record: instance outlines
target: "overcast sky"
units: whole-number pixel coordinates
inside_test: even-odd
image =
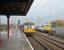
[[[64,17],[64,0],[34,0],[34,1],[31,7],[26,16],[13,16],[15,17],[11,16],[10,21],[12,24],[11,20],[12,21],[15,21],[13,23],[17,23],[17,20],[20,19],[21,23],[22,24],[26,22],[30,22],[29,21],[33,22],[38,25],[42,25],[47,23],[51,23],[50,22],[55,20],[62,19],[63,21]],[[1,20],[2,22],[0,23],[8,23],[6,22],[7,20],[5,16],[3,18],[1,15]],[[12,20],[12,18],[13,18],[13,19]]]

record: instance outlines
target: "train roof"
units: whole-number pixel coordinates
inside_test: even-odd
[[[30,7],[33,2],[33,0],[0,0],[0,15],[24,15],[22,16],[26,15]]]
[[[34,23],[28,22],[26,23],[23,24],[25,25],[34,25]]]

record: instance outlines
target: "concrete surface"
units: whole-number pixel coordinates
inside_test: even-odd
[[[3,38],[3,44],[1,48],[0,49],[1,50],[34,50],[32,46],[31,45],[23,32],[20,32],[20,30],[16,29],[12,36],[9,38]],[[3,36],[3,35],[2,34],[2,36]]]

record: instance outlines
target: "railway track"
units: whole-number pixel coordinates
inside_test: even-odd
[[[37,41],[33,38],[31,37],[27,37],[29,41],[34,49],[35,50],[46,50],[48,49],[43,46]]]
[[[57,40],[54,38],[50,37],[45,34],[40,32],[37,32],[33,34],[32,37],[36,40],[42,45],[48,49],[49,50],[64,50],[64,42],[62,42],[58,40]]]

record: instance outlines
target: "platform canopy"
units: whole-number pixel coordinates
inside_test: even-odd
[[[33,0],[0,0],[0,15],[26,15],[30,7],[33,2]]]

